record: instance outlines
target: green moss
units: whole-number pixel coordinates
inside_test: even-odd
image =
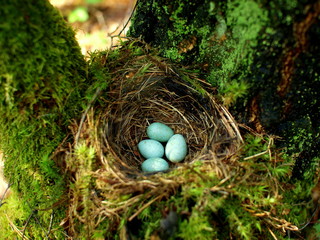
[[[53,209],[45,211],[35,211],[29,206],[22,205],[21,197],[17,193],[12,193],[9,198],[5,200],[3,205],[0,208],[0,223],[2,231],[0,233],[0,239],[15,239],[19,236],[18,232],[22,233],[25,226],[26,227],[25,236],[35,239],[42,239],[41,236],[45,236],[45,232],[49,231],[49,225],[43,225],[44,223],[42,219],[52,220],[52,225],[54,227],[49,234],[53,239],[62,239],[65,237],[63,228],[59,226],[59,225],[64,217],[64,213]],[[30,219],[27,222],[26,219]]]
[[[139,234],[137,234],[141,236],[141,239],[150,239],[153,233],[157,231],[158,230],[160,225],[160,221],[162,217],[161,215],[161,211],[159,211],[159,208],[151,207],[147,207],[149,208],[144,209],[138,217],[138,221],[141,221],[141,225],[139,230]]]
[[[260,223],[255,224],[257,220],[253,218],[248,212],[242,211],[238,208],[233,207],[242,204],[236,200],[233,200],[235,204],[230,204],[224,208],[230,227],[236,230],[235,232],[236,236],[237,236],[242,239],[256,239],[258,238],[254,236],[254,232],[260,229],[262,227],[258,227]]]
[[[143,36],[144,40],[153,44],[151,45],[158,47],[162,55],[178,62],[190,63],[199,57],[198,54],[198,43],[204,39],[206,40],[210,37],[213,26],[210,22],[216,22],[215,16],[212,13],[212,9],[206,7],[214,2],[211,1],[203,0],[196,2],[192,1],[171,1],[163,0],[161,1],[139,1],[138,6],[138,11],[132,21],[132,27],[130,30],[129,35],[136,37]],[[209,25],[202,25],[208,21]],[[149,26],[147,30],[145,24]]]
[[[27,217],[33,215],[40,221],[36,223],[33,217],[25,233],[34,239],[40,239],[45,237],[45,231],[39,229],[40,226],[45,229],[49,226],[50,217],[48,215],[50,211],[46,212],[32,213],[37,209],[50,208],[62,198],[65,190],[65,182],[63,174],[52,157],[53,152],[66,136],[70,119],[77,116],[81,109],[81,102],[84,89],[84,82],[86,75],[86,64],[74,36],[73,32],[60,15],[47,1],[20,1],[16,0],[2,4],[0,11],[0,49],[0,100],[1,108],[0,131],[1,135],[0,148],[4,153],[5,159],[5,176],[12,184],[12,190],[16,192],[18,197],[21,201],[19,210],[15,210],[20,219],[10,219],[19,227],[23,227]],[[63,215],[63,209],[53,208],[55,212],[55,218],[59,216],[60,220],[54,222],[56,228]],[[21,209],[25,214],[20,214]]]
[[[199,239],[214,239],[217,235],[216,231],[211,225],[209,221],[209,217],[206,212],[202,211],[193,210],[188,220],[183,220],[180,224],[180,232],[176,235],[179,237],[186,240]]]
[[[228,1],[225,7],[227,10],[220,15],[218,15],[218,23],[215,28],[215,40],[214,38],[210,46],[203,45],[204,51],[202,59],[206,59],[210,65],[210,72],[208,77],[208,81],[219,88],[225,103],[228,105],[237,101],[239,97],[245,97],[250,86],[248,83],[247,79],[256,49],[257,43],[257,39],[261,31],[268,24],[267,11],[260,6],[258,2],[254,1]],[[218,35],[224,35],[224,39],[219,40]]]
[[[160,49],[161,54],[177,62],[181,62],[187,64],[209,64],[208,81],[213,85],[218,87],[227,104],[235,102],[240,97],[244,97],[249,86],[247,82],[247,72],[250,66],[253,62],[253,58],[258,37],[261,31],[266,25],[268,21],[266,9],[262,8],[258,2],[240,0],[238,1],[229,1],[225,4],[213,1],[203,1],[195,3],[192,1],[175,1],[169,3],[166,1],[139,2],[138,11],[133,20],[133,25],[130,30],[130,34],[137,37],[142,34],[144,39]],[[156,26],[148,28],[148,33],[141,29],[141,26],[148,23]],[[143,20],[147,16],[154,14],[154,19]],[[233,82],[229,81],[233,78]]]
[[[4,203],[0,208],[0,223],[2,231],[0,233],[0,238],[3,239],[14,239],[14,238],[17,234],[13,231],[10,225],[10,221],[17,224],[22,224],[24,220],[28,218],[28,213],[21,207],[21,203],[20,199],[16,194],[12,194],[9,200],[4,202]]]
[[[306,23],[314,11],[314,7],[310,2],[306,1],[262,1],[261,6],[268,11],[268,21],[266,27],[256,39],[258,44],[253,55],[253,61],[247,73],[246,79],[250,86],[247,99],[249,103],[245,104],[239,102],[234,113],[247,121],[250,117],[245,112],[251,99],[257,100],[258,104],[254,111],[257,111],[258,117],[261,124],[268,131],[285,138],[277,144],[284,149],[297,161],[293,170],[293,178],[303,179],[307,180],[313,178],[317,165],[316,160],[319,155],[319,142],[318,138],[319,126],[319,71],[319,64],[316,60],[319,55],[319,48],[317,43],[320,37],[319,26],[318,22],[315,22],[308,27],[304,28],[305,34],[296,32],[295,26],[299,24]],[[288,84],[283,87],[283,93],[278,92],[281,90],[280,83],[284,80],[283,70],[288,63],[292,65],[294,70],[288,73]],[[293,60],[289,53],[296,50],[296,46],[300,45],[299,38],[307,38],[306,46],[302,46],[304,50],[296,55]],[[310,12],[305,10],[310,8]]]

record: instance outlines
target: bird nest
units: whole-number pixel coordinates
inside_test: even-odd
[[[209,86],[202,81],[193,79],[193,81],[187,82],[181,79],[178,74],[168,74],[159,70],[153,69],[151,73],[138,77],[126,78],[116,81],[111,84],[108,96],[110,101],[102,118],[102,134],[104,141],[105,153],[111,153],[116,160],[113,165],[120,171],[129,175],[141,173],[141,163],[145,160],[139,153],[137,147],[140,141],[147,138],[146,130],[148,125],[154,122],[160,122],[165,124],[172,128],[175,133],[181,134],[185,137],[188,148],[188,153],[182,164],[171,163],[170,169],[174,168],[183,164],[190,164],[197,160],[208,159],[208,154],[213,158],[223,158],[229,155],[235,151],[241,141],[241,137],[234,121],[232,117],[224,107],[217,103],[211,93],[212,91]]]
[[[69,197],[70,201],[67,220],[71,234],[76,234],[76,221],[84,222],[89,233],[106,217],[111,223],[110,228],[116,228],[124,215],[130,221],[136,217],[141,211],[155,202],[167,199],[175,193],[181,185],[198,181],[199,174],[192,171],[193,165],[201,163],[202,174],[216,175],[220,180],[230,176],[229,165],[233,165],[230,156],[237,152],[242,141],[237,125],[228,111],[215,100],[213,88],[194,74],[169,64],[163,59],[139,52],[138,56],[128,45],[119,49],[116,62],[112,62],[111,52],[106,55],[100,54],[91,65],[93,69],[97,63],[98,69],[105,68],[110,73],[108,85],[104,90],[98,91],[94,98],[89,105],[80,123],[75,125],[71,128],[75,137],[75,144],[66,159],[66,168],[74,183],[69,190]],[[183,135],[187,143],[188,153],[185,159],[179,163],[170,163],[169,171],[152,174],[141,172],[141,164],[144,160],[138,150],[138,143],[147,137],[146,130],[148,125],[154,122],[161,122],[172,128],[175,132]],[[100,99],[94,104],[93,100]]]

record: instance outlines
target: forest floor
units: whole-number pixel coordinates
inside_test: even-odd
[[[66,20],[69,21],[76,32],[76,37],[84,55],[87,55],[88,52],[92,52],[96,50],[104,50],[109,48],[117,42],[117,38],[112,36],[118,36],[121,32],[121,36],[125,36],[130,24],[127,24],[135,4],[136,0],[50,0],[51,4],[59,9]],[[78,12],[78,22],[77,19],[76,14],[79,9],[83,11]],[[85,15],[83,19],[80,17]]]

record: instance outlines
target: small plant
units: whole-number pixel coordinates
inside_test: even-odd
[[[88,10],[86,7],[80,6],[71,11],[69,15],[68,16],[68,20],[70,23],[79,22],[85,22],[89,19],[89,15]]]
[[[235,103],[238,98],[244,97],[248,92],[249,87],[248,83],[247,83],[243,81],[239,81],[233,80],[234,81],[227,82],[220,90],[220,92],[222,96],[223,101],[226,106],[230,106],[231,104]]]

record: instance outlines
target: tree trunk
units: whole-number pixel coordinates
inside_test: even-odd
[[[32,214],[37,215],[36,209],[42,209],[49,208],[63,197],[66,184],[63,175],[51,158],[52,153],[67,135],[69,122],[74,117],[80,113],[86,74],[86,64],[74,36],[74,33],[64,20],[57,10],[52,7],[47,1],[39,0],[15,0],[2,2],[0,12],[0,111],[1,115],[0,122],[0,149],[4,152],[5,166],[5,174],[12,187],[21,199],[18,209],[26,211],[20,216],[12,216],[21,219],[13,223],[23,227],[26,219]],[[43,225],[42,221],[46,221],[48,226],[50,219],[49,215],[43,218],[37,216],[41,221],[37,224]],[[61,219],[54,218],[54,226],[58,225]],[[56,212],[57,216],[62,217],[63,212]],[[4,227],[9,225],[2,225],[2,233],[6,232]],[[17,206],[13,205],[11,210],[13,213]],[[33,228],[35,224],[31,223],[28,227]],[[44,234],[39,236],[34,237],[45,238]],[[3,239],[8,239],[6,235]]]
[[[319,156],[320,138],[319,134],[320,126],[319,122],[320,110],[320,81],[319,48],[320,32],[319,23],[320,5],[319,1],[266,1],[260,0],[211,1],[207,0],[195,1],[169,1],[165,0],[157,1],[140,0],[132,24],[130,31],[131,36],[137,37],[141,36],[145,41],[158,48],[163,56],[202,69],[203,76],[214,86],[216,86],[225,104],[229,105],[237,119],[253,128],[258,132],[279,135],[282,139],[277,143],[296,157],[293,177],[310,179],[314,178],[312,169],[317,165],[316,160]]]

